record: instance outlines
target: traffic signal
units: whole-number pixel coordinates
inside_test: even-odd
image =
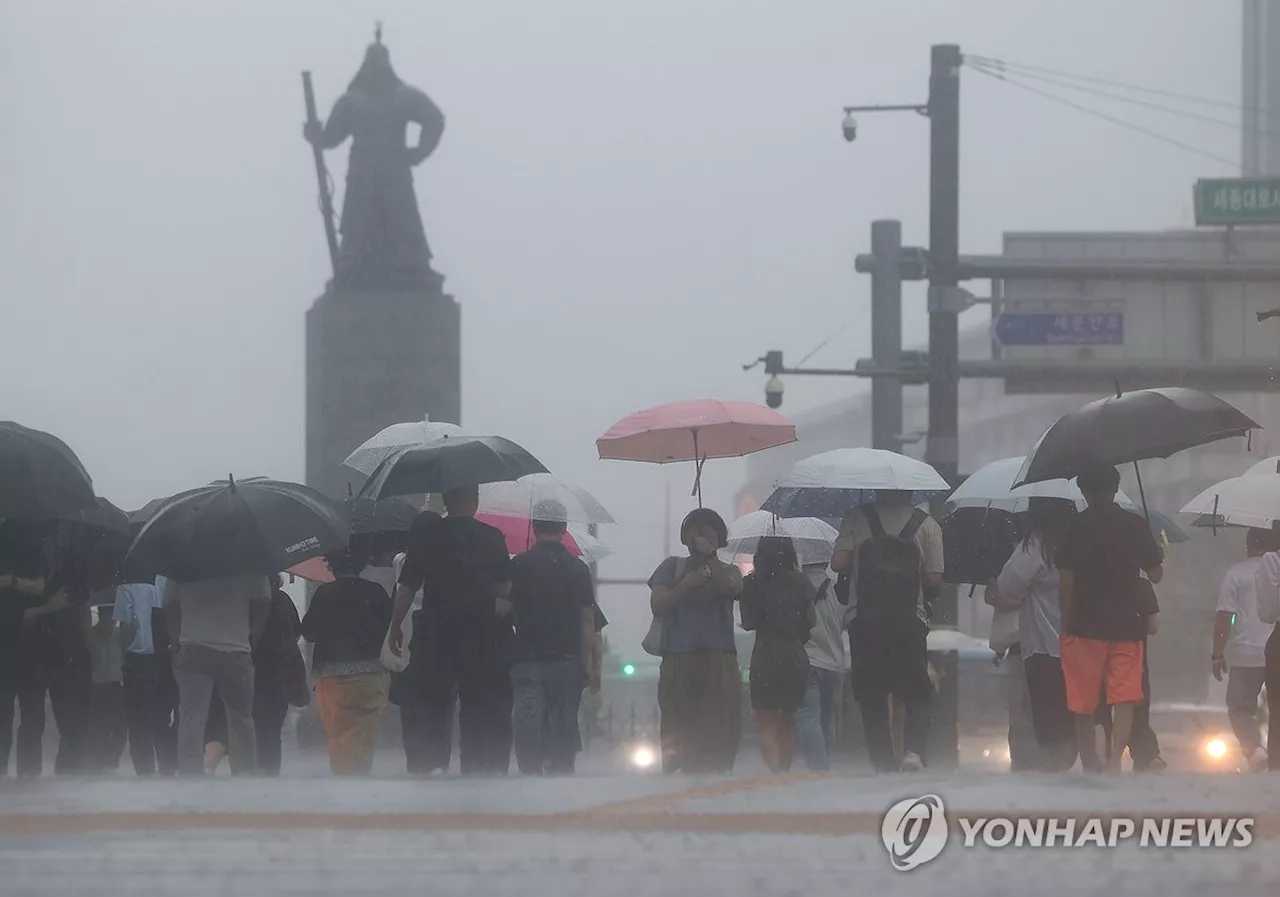
[[[623,676],[628,677],[633,677],[636,673],[636,667],[633,663],[627,662],[622,664],[621,671]]]

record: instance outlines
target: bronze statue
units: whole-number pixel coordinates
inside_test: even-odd
[[[363,289],[383,290],[430,289],[438,291],[444,278],[431,268],[431,258],[414,191],[412,168],[430,156],[440,141],[445,124],[442,112],[423,91],[403,83],[393,70],[379,27],[362,65],[323,126],[314,118],[304,126],[304,136],[318,151],[336,148],[349,137],[352,141],[340,227],[341,240],[334,263],[334,285]],[[406,133],[409,122],[420,125],[420,137],[415,147],[406,146]],[[322,207],[327,206],[327,183],[322,183]]]

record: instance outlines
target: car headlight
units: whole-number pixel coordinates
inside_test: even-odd
[[[646,744],[636,745],[631,751],[629,759],[632,765],[637,768],[646,770],[652,768],[657,761],[657,752],[650,746]]]
[[[1219,761],[1225,758],[1229,752],[1229,747],[1225,739],[1219,736],[1211,736],[1203,742],[1202,750],[1205,755],[1212,760]]]

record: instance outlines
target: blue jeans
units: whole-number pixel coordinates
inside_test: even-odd
[[[824,771],[830,768],[830,755],[834,750],[836,741],[835,718],[843,687],[845,673],[811,666],[804,701],[796,715],[799,745],[808,769],[814,771]]]
[[[513,693],[512,731],[517,762],[522,774],[573,773],[576,754],[579,748],[578,713],[583,684],[583,668],[580,659],[568,659],[514,663],[511,670]]]

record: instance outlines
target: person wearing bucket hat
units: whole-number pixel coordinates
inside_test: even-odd
[[[572,773],[579,742],[578,713],[583,686],[590,674],[591,648],[595,632],[595,600],[589,567],[572,556],[562,541],[567,527],[565,505],[552,499],[535,504],[530,518],[536,544],[513,560],[511,600],[514,631],[511,677],[513,692],[513,739],[518,766],[523,773],[535,775]]]
[[[742,576],[737,567],[720,561],[716,553],[727,544],[727,527],[722,517],[710,509],[698,508],[686,515],[679,532],[688,556],[666,558],[650,577],[651,609],[661,632],[660,645],[645,648],[662,656],[658,687],[664,772],[731,772],[741,734],[741,680],[734,638],[733,604],[742,591]]]

